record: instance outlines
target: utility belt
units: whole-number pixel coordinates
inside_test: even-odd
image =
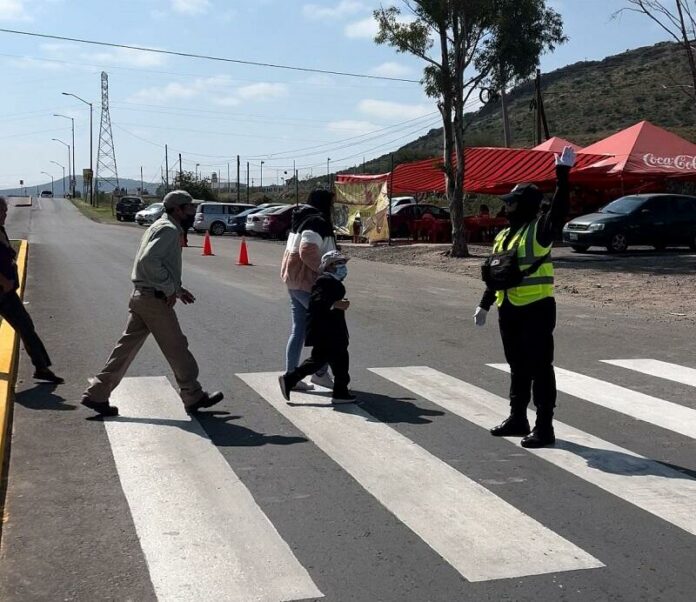
[[[164,292],[159,290],[152,287],[134,286],[134,290],[144,295],[150,295],[155,297],[159,299],[165,300],[167,297]]]

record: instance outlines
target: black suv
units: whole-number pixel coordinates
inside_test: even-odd
[[[576,252],[583,252],[592,246],[606,247],[609,252],[623,252],[631,245],[648,245],[660,250],[670,246],[688,246],[696,251],[696,197],[672,194],[636,194],[622,197],[610,203],[595,213],[578,217],[567,223],[563,229],[563,241],[571,246]]]
[[[117,220],[120,221],[134,221],[137,212],[145,208],[145,204],[140,197],[124,196],[117,202],[115,211]]]

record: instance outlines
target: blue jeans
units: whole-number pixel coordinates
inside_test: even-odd
[[[286,371],[290,372],[294,370],[299,366],[301,356],[305,341],[308,311],[310,297],[310,293],[302,290],[289,289],[292,322],[292,326],[286,349]],[[327,370],[326,366],[316,372],[323,375]]]

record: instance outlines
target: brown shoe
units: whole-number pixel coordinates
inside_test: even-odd
[[[224,394],[218,391],[211,394],[205,393],[198,401],[191,405],[185,408],[188,415],[197,413],[200,409],[208,408],[211,407],[220,402],[224,398]]]
[[[64,379],[58,376],[49,368],[43,368],[41,369],[36,369],[33,376],[35,380],[40,380],[49,382],[55,384],[64,384]]]
[[[107,402],[97,402],[85,395],[82,399],[81,402],[82,405],[95,411],[102,416],[117,416],[119,413],[118,407],[111,405]]]

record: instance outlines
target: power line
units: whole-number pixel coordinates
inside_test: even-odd
[[[0,28],[0,32],[25,36],[94,45],[105,47],[133,50],[152,53],[221,62],[253,66],[288,70],[295,71],[375,80],[392,81],[420,84],[419,80],[345,72],[261,62],[245,60],[186,52],[166,50],[137,46],[104,42],[47,34]]]

